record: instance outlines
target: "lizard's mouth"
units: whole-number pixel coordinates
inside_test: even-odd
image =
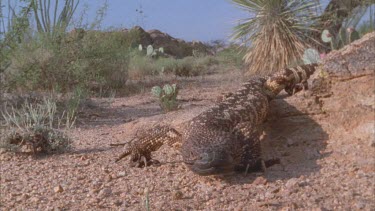
[[[201,154],[201,159],[195,161],[192,165],[190,163],[190,169],[194,172],[198,174],[203,176],[214,175],[220,175],[232,173],[234,170],[234,164],[232,156],[231,157],[228,153],[222,152],[219,153],[215,152],[210,152],[208,153],[206,152]]]

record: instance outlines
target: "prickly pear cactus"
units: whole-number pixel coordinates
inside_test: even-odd
[[[321,33],[321,38],[323,42],[328,43],[330,43],[331,47],[332,50],[336,49],[336,47],[334,39],[332,38],[332,34],[327,30],[323,30],[322,35]]]
[[[303,56],[303,60],[304,64],[306,64],[319,63],[320,61],[320,56],[319,52],[315,49],[311,48],[307,49],[306,49]]]
[[[142,44],[139,44],[138,50],[141,51],[143,50],[143,48]]]
[[[167,84],[165,86],[164,84],[163,90],[161,87],[157,86],[153,87],[151,91],[153,95],[159,98],[159,103],[161,108],[166,112],[170,111],[175,110],[178,108],[177,98],[178,92],[178,88],[176,84],[171,85]]]
[[[323,30],[322,35],[321,33],[321,38],[323,42],[328,43],[332,41],[332,37],[329,31],[327,30]]]
[[[167,84],[165,85],[164,85],[163,89],[166,95],[169,95],[173,93],[174,91],[171,85]]]
[[[152,45],[149,45],[147,48],[147,56],[152,56],[153,52],[154,54],[154,49]]]
[[[154,86],[151,90],[152,94],[156,97],[160,97],[163,91],[159,86]]]

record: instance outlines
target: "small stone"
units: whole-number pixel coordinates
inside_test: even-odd
[[[119,177],[125,177],[126,176],[126,172],[124,171],[122,172],[120,172],[116,175]]]
[[[375,147],[375,139],[374,139],[370,140],[369,146],[370,145],[371,147]]]
[[[291,189],[295,187],[298,183],[298,179],[294,178],[289,179],[286,183],[285,186],[287,189]]]
[[[290,138],[286,138],[287,142],[287,146],[290,147],[296,145],[296,141],[295,140]]]
[[[355,205],[356,208],[359,209],[364,209],[365,207],[365,203],[362,201],[358,201]]]
[[[29,199],[30,197],[30,195],[26,193],[21,196],[25,199]]]
[[[59,186],[54,187],[54,192],[56,193],[60,193],[64,191],[64,190],[61,185],[57,185]]]
[[[93,195],[99,192],[99,189],[94,189],[96,188],[92,189],[88,192]]]
[[[110,188],[105,188],[101,190],[100,189],[98,196],[101,198],[109,197],[111,195],[112,191]]]
[[[108,175],[107,178],[107,182],[109,182],[113,180],[113,179],[112,175]]]
[[[175,200],[179,200],[183,198],[183,193],[181,191],[177,190],[178,191],[174,191],[173,194],[173,199]]]
[[[271,191],[267,191],[264,196],[266,199],[270,199],[274,197],[274,195]]]
[[[0,154],[3,154],[7,152],[8,151],[4,148],[0,148]]]
[[[124,203],[120,200],[116,200],[114,203],[115,206],[120,206]]]
[[[33,197],[29,200],[32,202],[38,203],[40,200],[38,197]]]
[[[275,193],[279,192],[280,188],[278,187],[273,187],[275,188],[271,188],[270,191],[271,193]]]
[[[105,173],[109,173],[110,172],[107,167],[102,167],[102,169]]]
[[[255,185],[263,185],[267,184],[267,179],[266,179],[263,177],[257,177],[253,182],[252,184]]]

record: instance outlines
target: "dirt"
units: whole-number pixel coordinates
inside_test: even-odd
[[[146,200],[151,210],[375,210],[375,136],[374,132],[375,116],[375,78],[374,69],[367,69],[366,74],[358,73],[359,77],[345,76],[345,80],[332,77],[330,70],[325,69],[331,76],[319,82],[319,86],[289,97],[284,93],[271,102],[271,110],[268,120],[264,125],[263,146],[265,158],[279,158],[281,163],[271,167],[265,172],[204,177],[196,175],[187,169],[178,150],[166,147],[153,154],[161,162],[161,166],[153,166],[145,168],[131,168],[126,160],[114,164],[115,157],[122,152],[123,147],[109,147],[110,143],[127,142],[140,130],[162,123],[172,125],[178,129],[182,129],[184,123],[220,99],[221,93],[232,91],[239,87],[244,78],[238,71],[234,71],[206,76],[178,80],[181,87],[180,97],[181,109],[164,114],[154,98],[148,93],[130,97],[107,99],[92,99],[87,103],[78,120],[77,127],[70,132],[74,142],[74,150],[68,153],[37,157],[18,155],[2,151],[0,155],[1,165],[1,186],[0,209],[58,210],[146,210]],[[312,77],[319,81],[322,72],[318,72]],[[326,87],[321,89],[323,83]]]

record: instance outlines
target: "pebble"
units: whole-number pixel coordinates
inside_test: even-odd
[[[266,179],[263,177],[257,177],[253,182],[252,184],[255,185],[263,185],[267,184],[267,179]]]
[[[370,140],[369,144],[371,147],[375,147],[375,139],[371,139],[373,140]]]
[[[126,176],[126,172],[124,171],[122,172],[120,172],[116,175],[119,177],[125,177]]]
[[[287,189],[291,189],[295,187],[298,183],[298,179],[294,178],[289,179],[286,183],[285,186]]]
[[[357,203],[356,201],[355,207],[358,209],[364,209],[365,207],[365,203],[362,201],[358,201]]]
[[[183,198],[183,193],[181,191],[177,190],[178,191],[174,191],[173,194],[173,199],[175,200],[179,200]]]
[[[56,193],[60,193],[64,191],[64,190],[61,185],[57,185],[59,186],[54,187],[54,192]]]
[[[100,189],[98,196],[98,197],[103,198],[108,197],[112,194],[112,190],[109,188],[105,188],[101,190]]]

